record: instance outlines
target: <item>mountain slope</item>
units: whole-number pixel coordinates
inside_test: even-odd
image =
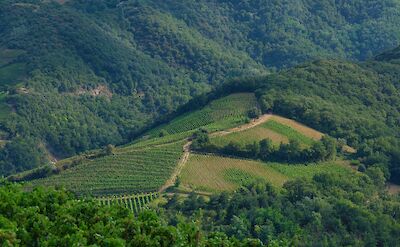
[[[195,96],[210,90],[224,81],[238,76],[249,75],[253,76],[268,73],[269,67],[276,68],[288,67],[310,59],[325,57],[363,59],[380,50],[392,47],[396,44],[400,35],[397,28],[400,22],[397,1],[391,0],[380,1],[322,2],[302,1],[285,5],[278,1],[254,1],[250,2],[213,0],[195,1],[106,1],[79,1],[4,0],[0,4],[0,93],[0,140],[7,145],[1,155],[2,174],[9,174],[34,167],[49,159],[62,158],[109,144],[119,144],[128,142],[156,119],[172,111]]]

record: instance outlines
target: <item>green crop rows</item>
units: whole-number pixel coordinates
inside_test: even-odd
[[[158,127],[146,134],[151,137],[158,137],[161,131],[171,134],[181,133],[197,129],[203,127],[213,131],[236,126],[242,124],[247,117],[247,114],[250,109],[257,106],[257,102],[254,94],[246,93],[236,93],[212,102],[202,109],[197,111],[185,114],[175,119],[171,122]]]
[[[93,160],[89,160],[79,165],[61,172],[60,174],[37,180],[33,182],[33,185],[56,186],[61,186],[71,190],[80,195],[89,195],[96,196],[125,194],[149,192],[155,191],[164,184],[165,181],[169,178],[182,154],[182,149],[183,143],[180,142],[156,147],[151,147],[133,150],[121,153],[117,151],[115,155],[107,156]]]
[[[322,173],[336,174],[353,176],[355,174],[350,167],[347,167],[334,162],[324,162],[326,163],[310,164],[306,165],[302,164],[295,165],[291,164],[273,163],[268,163],[268,165],[277,171],[291,178],[297,178],[301,177],[308,178],[312,178],[314,175]]]
[[[262,126],[286,137],[290,140],[296,140],[305,145],[310,146],[315,142],[310,138],[302,134],[290,127],[283,124],[277,122],[273,120],[270,120],[265,123]]]
[[[146,208],[148,204],[157,198],[158,198],[159,194],[155,192],[154,193],[140,194],[116,196],[102,197],[97,198],[101,205],[109,206],[114,205],[119,205],[124,207],[128,209],[135,214],[137,214],[141,211]]]
[[[257,180],[260,180],[267,181],[263,178],[249,173],[243,170],[235,168],[231,168],[224,171],[224,177],[226,180],[235,184],[244,185],[246,185]]]

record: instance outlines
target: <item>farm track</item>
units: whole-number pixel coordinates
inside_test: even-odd
[[[183,154],[179,161],[179,162],[176,168],[170,178],[166,182],[159,190],[158,192],[161,193],[165,191],[168,188],[174,185],[178,177],[184,166],[187,162],[189,158],[190,154],[190,147],[192,143],[192,141],[188,141],[183,147]]]
[[[190,148],[192,141],[188,141],[183,147],[183,154],[175,170],[171,176],[161,188],[160,188],[158,192],[161,193],[163,192],[168,188],[174,185],[183,168],[186,164],[189,159],[190,153],[191,153]],[[210,134],[210,137],[220,136],[224,136],[233,133],[239,132],[253,128],[268,121],[272,116],[271,114],[264,114],[258,118],[253,120],[249,123],[233,128],[227,130],[219,131]]]
[[[270,120],[273,115],[271,114],[265,114],[256,119],[254,119],[249,123],[233,128],[227,130],[219,131],[215,132],[210,134],[210,137],[224,136],[229,134],[244,131],[253,128],[259,125],[264,123],[269,120]]]

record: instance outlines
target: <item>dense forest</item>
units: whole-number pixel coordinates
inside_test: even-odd
[[[384,191],[384,178],[378,168],[368,168],[365,174],[343,177],[324,174],[318,175],[311,180],[296,180],[286,183],[283,189],[278,191],[270,185],[262,182],[249,184],[236,192],[215,194],[208,200],[194,193],[182,199],[175,195],[166,202],[163,207],[153,210],[146,210],[135,216],[125,208],[114,206],[100,206],[99,202],[89,200],[78,200],[71,194],[63,190],[38,188],[30,192],[23,191],[20,185],[3,184],[0,188],[0,242],[3,246],[68,246],[87,245],[110,246],[292,246],[397,246],[400,240],[400,226],[399,222],[400,198],[387,195]]]
[[[394,0],[376,1],[301,1],[284,3],[280,1],[235,1],[213,0],[191,1],[106,1],[102,0],[90,1],[71,0],[67,1],[6,0],[0,2],[0,174],[5,175],[26,170],[47,162],[111,144],[119,144],[128,142],[157,119],[173,111],[193,98],[233,78],[245,76],[259,76],[317,58],[343,58],[355,60],[364,60],[396,45],[400,34],[397,27],[400,23],[398,2]],[[383,73],[374,63],[370,63],[371,68],[365,65],[362,72],[371,73],[377,76]],[[282,72],[288,77],[300,69]]]
[[[375,168],[370,168],[366,173],[367,175],[344,177],[325,174],[317,175],[311,180],[298,180],[287,182],[282,191],[276,191],[272,186],[262,183],[253,183],[243,187],[234,193],[225,193],[214,195],[207,201],[194,193],[182,201],[176,196],[170,199],[165,206],[171,223],[176,222],[175,215],[180,212],[185,216],[197,221],[207,231],[222,231],[241,240],[248,238],[257,238],[264,244],[268,246],[398,246],[400,228],[398,214],[400,208],[399,198],[390,197],[381,192],[379,188],[382,188],[384,179],[381,173],[377,172]]]
[[[289,0],[19,0],[0,0],[0,246],[282,246],[400,246],[400,194],[388,190],[388,185],[400,185],[400,3],[396,0]],[[289,134],[279,136],[287,139],[262,136],[254,130],[275,133],[266,127],[274,118],[281,118],[319,134],[314,138],[303,136],[306,142]],[[302,173],[298,168],[316,169],[312,174],[291,176],[273,169],[284,166],[293,173]],[[205,181],[201,176],[219,172],[218,176],[206,177],[217,184],[226,181],[225,187],[204,187]],[[199,187],[186,178],[201,177]],[[244,142],[246,130],[255,133]],[[212,166],[222,169],[197,171]],[[343,169],[336,173],[325,168]],[[288,125],[281,125],[301,135]],[[265,180],[267,176],[279,179]]]

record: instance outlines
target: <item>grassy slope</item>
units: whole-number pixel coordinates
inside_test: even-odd
[[[318,132],[300,124],[292,120],[277,116],[272,116],[270,120],[263,124],[258,126],[241,132],[237,132],[233,133],[223,136],[217,136],[211,139],[212,143],[218,146],[223,146],[227,144],[231,141],[238,142],[243,145],[250,144],[256,141],[260,141],[263,139],[270,138],[277,146],[281,143],[286,143],[292,139],[298,140],[302,145],[306,146],[310,146],[314,140],[319,140],[322,136],[322,134]]]
[[[339,161],[305,165],[299,164],[298,165],[277,163],[263,163],[263,162],[210,155],[192,154],[188,163],[181,173],[181,184],[182,189],[186,189],[209,192],[226,191],[231,191],[236,189],[246,183],[257,180],[262,180],[270,182],[274,186],[280,188],[287,180],[301,177],[310,178],[317,174],[323,173],[336,174],[342,174],[349,175],[354,173],[351,168],[343,165]]]
[[[287,177],[260,162],[247,160],[234,159],[212,155],[206,155],[192,154],[188,163],[184,168],[181,174],[181,180],[183,187],[196,190],[212,192],[229,190],[230,191],[239,187],[242,182],[248,182],[254,179],[263,179],[270,182],[276,186],[282,186],[287,179]]]

